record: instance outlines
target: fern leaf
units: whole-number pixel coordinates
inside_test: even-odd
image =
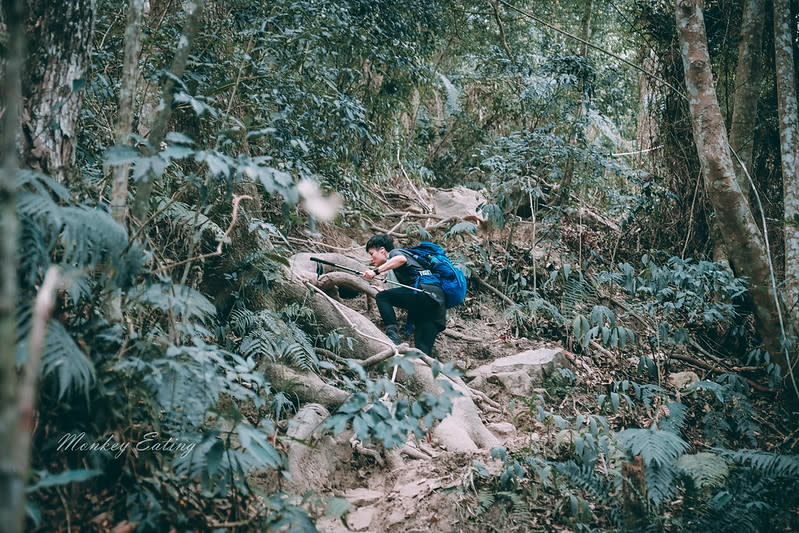
[[[194,209],[187,204],[174,201],[168,204],[169,200],[162,198],[159,201],[159,220],[168,220],[172,227],[187,235],[191,235],[198,231],[203,233],[210,232],[217,242],[226,240],[225,231],[218,225],[204,214]]]
[[[73,391],[82,393],[88,397],[88,393],[94,379],[94,366],[60,322],[53,320],[48,323],[45,349],[42,358],[42,376],[55,375],[58,399],[62,399],[68,392]]]
[[[687,454],[682,456],[677,460],[676,465],[679,470],[691,477],[696,487],[700,489],[723,487],[729,474],[729,468],[725,459],[716,454],[709,452],[701,452],[696,454]]]
[[[134,298],[141,303],[146,304],[161,311],[179,316],[186,320],[197,320],[208,323],[216,315],[216,308],[207,298],[198,291],[184,285],[155,283],[148,286],[141,287]]]
[[[739,464],[747,464],[755,470],[760,472],[765,475],[776,477],[799,477],[799,456],[795,455],[781,455],[760,450],[746,449],[742,449],[731,453],[726,451],[722,454],[727,456]]]
[[[615,436],[621,447],[627,450],[634,456],[641,455],[646,466],[653,465],[657,467],[662,467],[670,464],[690,447],[684,440],[671,432],[659,430],[654,425],[651,429],[632,428],[619,432]]]

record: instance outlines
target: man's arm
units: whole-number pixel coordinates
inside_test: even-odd
[[[407,257],[402,254],[397,254],[389,259],[381,265],[372,269],[365,271],[363,277],[368,280],[373,279],[376,275],[385,273],[386,272],[402,266],[407,263]]]

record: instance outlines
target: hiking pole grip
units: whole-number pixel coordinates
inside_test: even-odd
[[[351,272],[359,275],[363,275],[363,271],[360,271],[341,265],[328,261],[314,257],[310,257],[311,261],[330,266],[343,270]]]

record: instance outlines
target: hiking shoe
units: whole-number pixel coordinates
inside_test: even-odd
[[[401,339],[396,326],[388,326],[386,329],[386,336],[396,345],[401,344]]]

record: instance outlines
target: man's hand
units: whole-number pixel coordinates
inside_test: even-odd
[[[363,274],[364,279],[369,280],[371,280],[376,277],[377,274],[374,272],[375,271],[371,269],[366,271]]]

